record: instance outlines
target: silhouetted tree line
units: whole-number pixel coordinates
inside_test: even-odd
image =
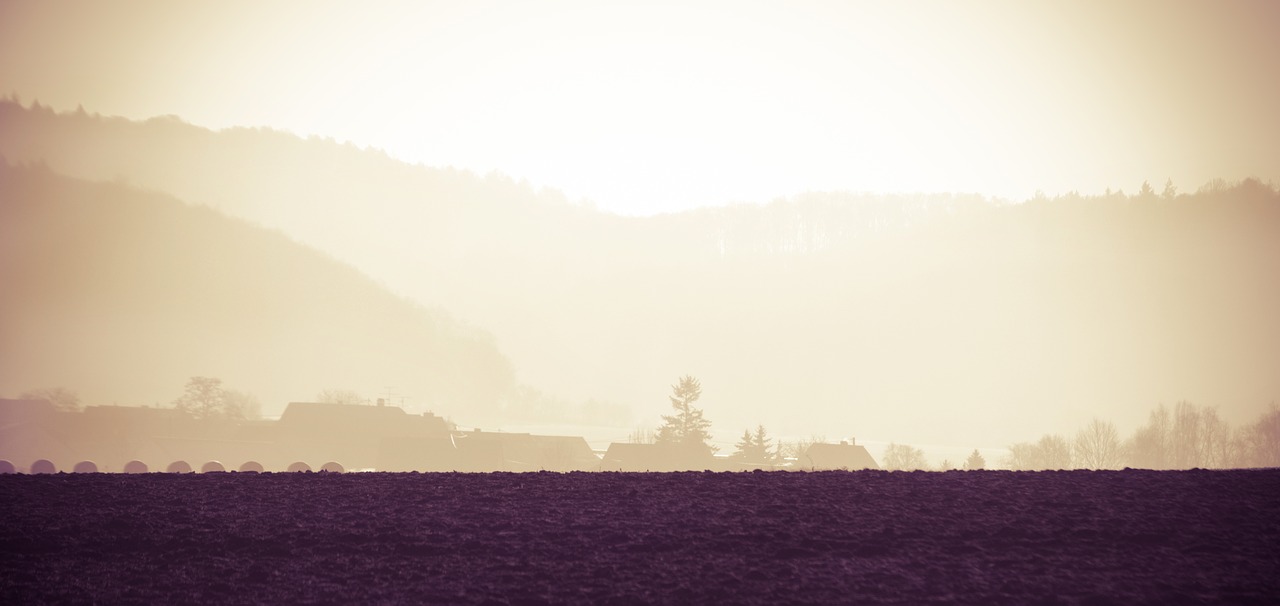
[[[184,388],[183,394],[172,402],[172,406],[198,420],[242,420],[259,418],[261,411],[261,405],[256,397],[246,392],[227,389],[218,377],[190,377]],[[51,403],[56,410],[63,412],[79,412],[83,407],[77,391],[61,387],[28,390],[20,394],[19,399],[45,400]]]
[[[1221,419],[1214,407],[1202,407],[1183,401],[1170,408],[1162,404],[1149,413],[1147,422],[1125,440],[1121,440],[1113,424],[1096,418],[1069,439],[1057,434],[1046,434],[1034,443],[1019,443],[1009,446],[1009,454],[1003,462],[1007,468],[1019,470],[1069,469],[1118,469],[1122,467],[1158,469],[1280,467],[1280,408],[1274,405],[1255,422],[1244,427],[1234,428]]]

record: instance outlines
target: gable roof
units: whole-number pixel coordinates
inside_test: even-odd
[[[863,446],[848,443],[834,444],[821,443],[811,445],[799,459],[798,464],[801,469],[828,470],[847,469],[845,470],[881,469]]]
[[[420,416],[407,414],[400,407],[304,402],[290,402],[280,418],[280,427],[290,433],[321,434],[336,436],[428,436],[447,432],[448,428],[443,419],[428,413]]]
[[[700,470],[706,469],[714,464],[714,458],[705,452],[670,445],[654,444],[611,443],[603,458],[601,469],[605,471],[667,471]]]

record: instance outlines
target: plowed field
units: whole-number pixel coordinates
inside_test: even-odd
[[[1108,604],[1213,602],[1280,603],[1280,471],[1125,472],[947,472],[448,474],[71,474],[0,477],[0,603],[623,603],[1042,603]]]

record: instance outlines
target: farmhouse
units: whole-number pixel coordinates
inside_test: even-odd
[[[672,471],[698,471],[720,467],[714,457],[705,453],[672,445],[656,444],[611,443],[599,468],[603,471],[651,471],[655,472]]]
[[[865,447],[846,441],[836,444],[819,443],[810,445],[797,461],[797,468],[803,470],[843,470],[880,469]]]

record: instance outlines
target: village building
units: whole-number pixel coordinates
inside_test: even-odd
[[[865,447],[855,444],[850,441],[843,441],[838,444],[820,443],[810,445],[798,459],[795,466],[799,470],[847,470],[851,471],[866,469],[878,470],[880,468]]]

